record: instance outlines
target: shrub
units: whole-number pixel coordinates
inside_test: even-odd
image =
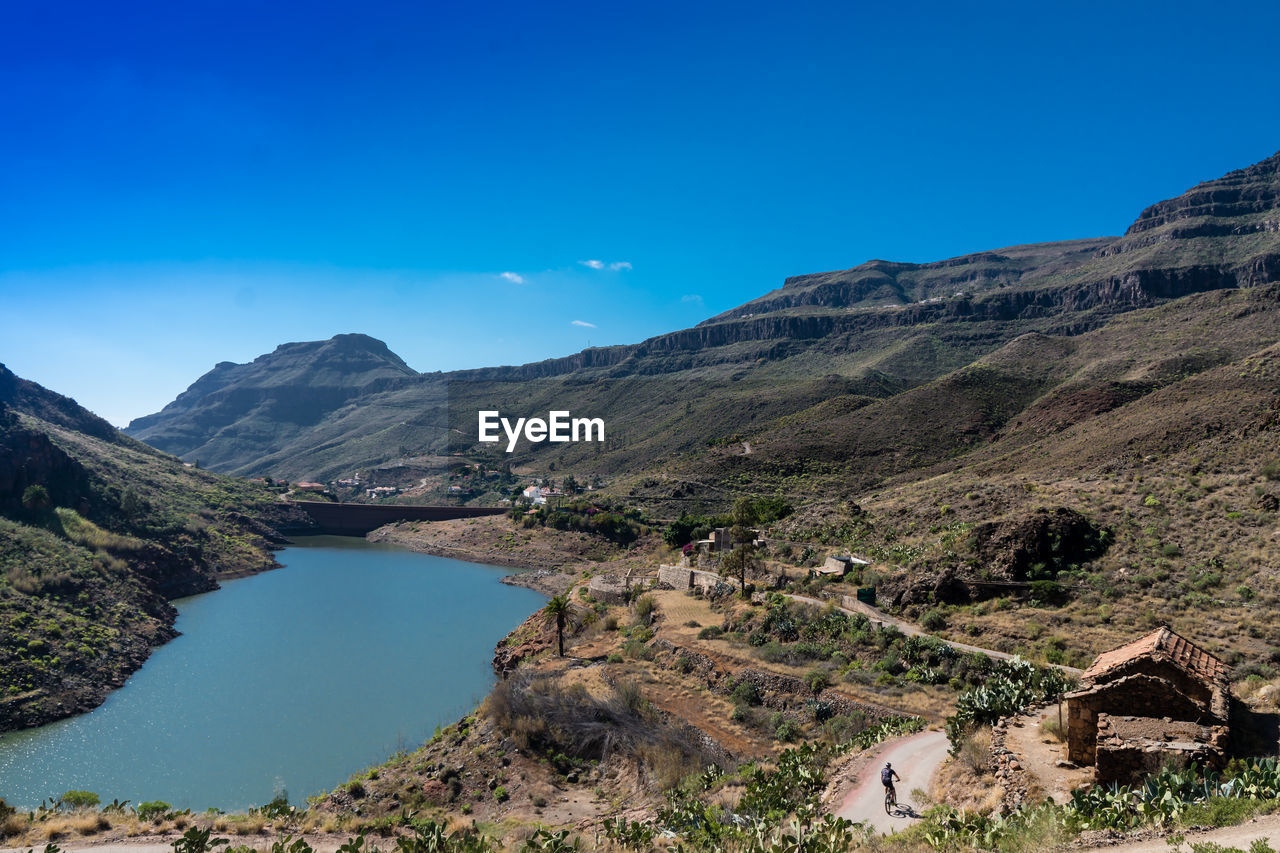
[[[34,484],[28,486],[24,491],[22,497],[22,503],[23,507],[31,511],[40,511],[46,509],[50,506],[51,502],[49,494],[47,490],[43,485]]]
[[[1057,718],[1051,715],[1043,720],[1041,724],[1041,730],[1046,736],[1050,737],[1059,742],[1065,741],[1066,735]]]
[[[509,794],[505,786],[499,785],[493,791],[494,798],[498,803],[506,802],[509,798]]]
[[[702,629],[698,634],[698,638],[702,640],[720,638],[724,633],[723,628],[719,626],[709,626]]]
[[[626,657],[634,659],[651,659],[653,653],[643,640],[637,639],[630,639],[623,646],[623,653]]]
[[[957,752],[957,759],[961,765],[976,775],[985,775],[989,769],[991,732],[989,728],[983,727],[964,736]]]
[[[839,715],[833,716],[824,723],[823,728],[824,737],[830,742],[836,744],[845,742],[868,727],[865,715],[856,712],[851,715]]]
[[[921,618],[920,623],[925,630],[934,631],[945,629],[947,626],[947,621],[945,616],[939,609],[933,609],[924,613]]]
[[[1068,597],[1066,589],[1061,583],[1051,580],[1036,580],[1029,583],[1031,597],[1042,604],[1060,605],[1065,603]]]
[[[829,675],[826,671],[819,669],[815,669],[806,674],[804,681],[809,690],[815,695],[830,686],[831,682]]]
[[[98,794],[89,791],[77,790],[69,790],[62,795],[61,800],[62,804],[69,808],[86,808],[96,806],[100,804],[100,799]]]
[[[747,681],[743,681],[736,684],[731,692],[730,697],[735,704],[741,705],[758,706],[763,702],[757,687],[752,683]]]
[[[171,810],[171,805],[163,801],[148,801],[139,804],[136,809],[137,817],[142,821],[155,820],[161,818]]]
[[[695,731],[669,722],[629,684],[618,685],[607,696],[595,697],[581,684],[564,685],[550,676],[519,673],[496,685],[486,701],[485,711],[500,730],[508,732],[519,747],[541,754],[562,754],[580,761],[600,760],[607,754],[630,754],[645,763],[658,760],[698,769],[714,763],[714,756]]]
[[[634,608],[638,624],[646,625],[650,625],[656,612],[656,602],[653,596],[647,594],[642,596],[635,601]]]
[[[1263,465],[1259,473],[1266,479],[1271,481],[1280,480],[1280,457]]]
[[[676,661],[674,667],[677,672],[684,674],[691,672],[694,668],[694,662],[686,655],[681,655]]]
[[[607,663],[613,664],[622,663],[624,659],[623,655],[617,652],[613,652],[608,655],[607,659]]]
[[[775,730],[775,736],[778,741],[789,742],[796,740],[800,736],[801,730],[798,724],[793,721],[788,719],[783,719],[777,726]]]

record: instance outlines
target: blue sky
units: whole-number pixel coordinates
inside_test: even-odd
[[[419,371],[525,362],[683,328],[780,285],[786,275],[851,267],[871,257],[923,261],[1019,243],[1120,233],[1144,206],[1279,150],[1280,8],[1271,3],[705,3],[173,2],[51,3],[5,9],[0,51],[0,362],[120,423],[158,409],[219,360],[246,361],[283,343],[356,330],[380,337]]]

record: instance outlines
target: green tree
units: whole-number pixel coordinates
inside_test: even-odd
[[[757,524],[759,519],[756,503],[751,497],[743,496],[735,500],[731,513],[735,525],[748,527]]]
[[[565,657],[563,637],[565,625],[573,613],[574,607],[567,594],[553,596],[543,608],[544,620],[555,625],[557,636],[558,653],[560,657]]]
[[[31,511],[42,511],[48,509],[52,503],[48,492],[44,485],[34,484],[27,487],[24,491],[22,498],[22,503],[25,508]]]
[[[135,518],[143,513],[145,509],[144,502],[133,488],[127,487],[123,493],[120,507],[123,514],[131,519]]]

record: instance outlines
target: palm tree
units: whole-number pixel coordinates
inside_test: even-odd
[[[563,636],[566,623],[573,612],[573,606],[566,593],[551,598],[543,609],[544,619],[549,623],[554,622],[557,633],[558,652],[560,657],[565,657]]]

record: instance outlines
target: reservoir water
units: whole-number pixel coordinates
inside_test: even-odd
[[[0,798],[27,809],[71,789],[96,791],[104,802],[163,800],[178,808],[239,810],[265,803],[285,789],[295,805],[400,749],[413,750],[437,728],[472,710],[494,682],[490,664],[495,643],[546,601],[539,593],[498,583],[510,570],[429,556],[347,537],[308,537],[277,555],[286,568],[224,583],[221,590],[177,601],[179,637],[157,650],[131,680],[94,711],[31,730],[0,735]]]

